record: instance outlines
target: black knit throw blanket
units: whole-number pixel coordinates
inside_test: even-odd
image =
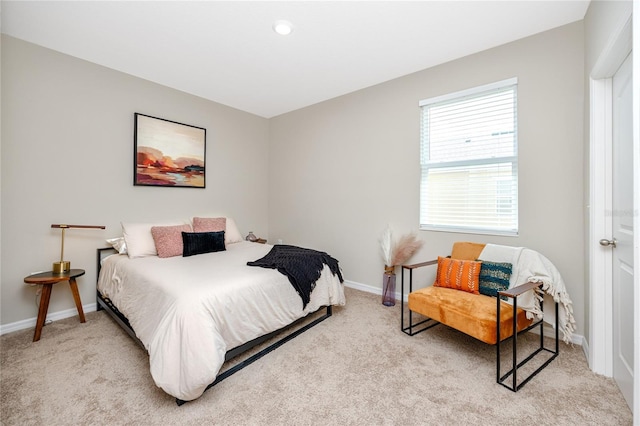
[[[262,258],[255,261],[246,262],[248,266],[257,266],[267,268],[276,269],[281,273],[287,276],[292,285],[302,299],[304,309],[310,300],[310,295],[314,288],[316,282],[320,277],[324,264],[328,265],[334,276],[337,275],[342,283],[343,279],[337,260],[324,252],[294,246],[280,245],[274,245],[270,252]]]

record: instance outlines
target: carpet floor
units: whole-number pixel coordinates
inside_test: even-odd
[[[410,338],[399,330],[400,305],[384,307],[378,296],[346,288],[347,306],[334,308],[333,316],[210,389],[199,399],[178,407],[173,398],[156,387],[150,375],[147,355],[104,311],[88,313],[86,324],[79,324],[77,317],[54,322],[44,328],[40,342],[32,343],[32,328],[0,336],[0,421],[2,425],[81,425],[96,424],[119,425],[313,425],[317,424],[344,425],[632,425],[632,415],[614,381],[590,371],[581,347],[560,343],[560,356],[516,394],[495,383],[495,348],[441,325]],[[538,336],[520,338],[524,346],[535,345]]]

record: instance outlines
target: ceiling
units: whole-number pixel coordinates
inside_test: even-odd
[[[256,1],[141,1],[3,1],[1,5],[1,24],[3,33],[98,64],[267,118],[279,115],[559,26],[583,19],[589,5],[589,1],[394,1]],[[283,18],[293,23],[294,31],[288,36],[280,36],[272,30],[273,22]]]

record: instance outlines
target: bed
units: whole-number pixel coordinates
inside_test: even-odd
[[[176,398],[178,404],[198,398],[216,382],[236,371],[220,373],[220,369],[225,361],[239,352],[326,306],[326,314],[295,333],[302,332],[331,315],[331,306],[345,304],[344,289],[340,278],[325,264],[306,305],[287,277],[274,269],[246,265],[267,255],[274,246],[244,241],[226,245],[226,250],[186,257],[178,256],[163,258],[156,256],[134,258],[121,254],[106,255],[105,248],[98,251],[99,270],[97,286],[98,306],[107,310],[148,351],[151,375],[157,386]],[[260,356],[293,337],[287,336],[254,356]],[[239,369],[246,366],[242,363],[233,368]]]

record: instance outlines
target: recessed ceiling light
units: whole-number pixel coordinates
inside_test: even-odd
[[[293,31],[293,27],[292,23],[286,20],[278,20],[274,22],[273,26],[273,30],[277,33],[281,35],[288,35]]]

